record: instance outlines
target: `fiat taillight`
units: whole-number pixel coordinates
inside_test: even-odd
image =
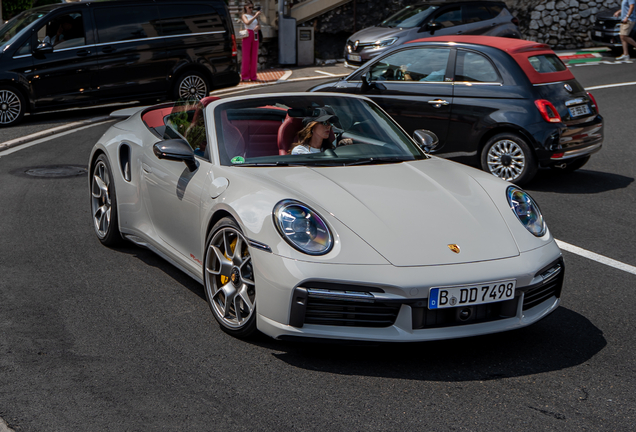
[[[592,107],[594,107],[597,113],[601,112],[600,111],[597,103],[593,95],[589,92],[587,92],[587,94],[590,99]]]
[[[544,120],[551,123],[559,123],[562,121],[560,116],[558,112],[552,103],[545,99],[535,100],[535,104]]]

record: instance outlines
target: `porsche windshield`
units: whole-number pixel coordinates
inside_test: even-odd
[[[270,99],[263,97],[224,103],[214,108],[214,114],[219,155],[222,164],[232,166],[326,166],[397,163],[427,158],[423,152],[403,131],[400,127],[372,102],[351,97],[322,95],[313,93],[307,96],[277,96]]]
[[[426,5],[421,5],[417,6],[408,6],[393,15],[382,22],[379,26],[384,27],[389,27],[412,28],[421,26],[426,18],[434,11],[439,8],[438,6]]]

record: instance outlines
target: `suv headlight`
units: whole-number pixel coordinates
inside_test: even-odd
[[[397,38],[388,38],[390,39],[379,40],[375,42],[374,43],[374,48],[381,48],[389,46],[393,44],[397,41]]]
[[[529,232],[538,237],[543,236],[546,232],[546,225],[540,210],[538,206],[528,193],[514,186],[507,187],[506,193],[509,205],[519,220]]]
[[[322,255],[328,253],[331,249],[333,245],[333,237],[327,225],[319,215],[319,214],[304,204],[294,200],[283,200],[276,205],[273,213],[274,223],[280,234],[292,247],[308,255]]]

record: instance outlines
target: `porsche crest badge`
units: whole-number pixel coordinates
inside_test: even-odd
[[[461,253],[460,252],[460,247],[456,244],[448,244],[448,248],[453,252],[457,254]]]

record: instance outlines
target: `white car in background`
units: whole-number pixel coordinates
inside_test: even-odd
[[[324,93],[296,93],[202,99],[199,103],[166,104],[144,109],[111,127],[95,145],[89,160],[92,216],[97,237],[106,245],[113,245],[124,239],[149,248],[203,284],[209,306],[224,332],[245,338],[258,330],[277,339],[312,338],[377,341],[420,341],[481,335],[520,328],[539,321],[558,308],[564,275],[564,262],[535,202],[523,190],[484,172],[426,154],[436,137],[420,130],[411,138],[373,102],[365,97]],[[334,147],[318,153],[289,155],[299,130],[314,119],[322,120],[327,113]]]

